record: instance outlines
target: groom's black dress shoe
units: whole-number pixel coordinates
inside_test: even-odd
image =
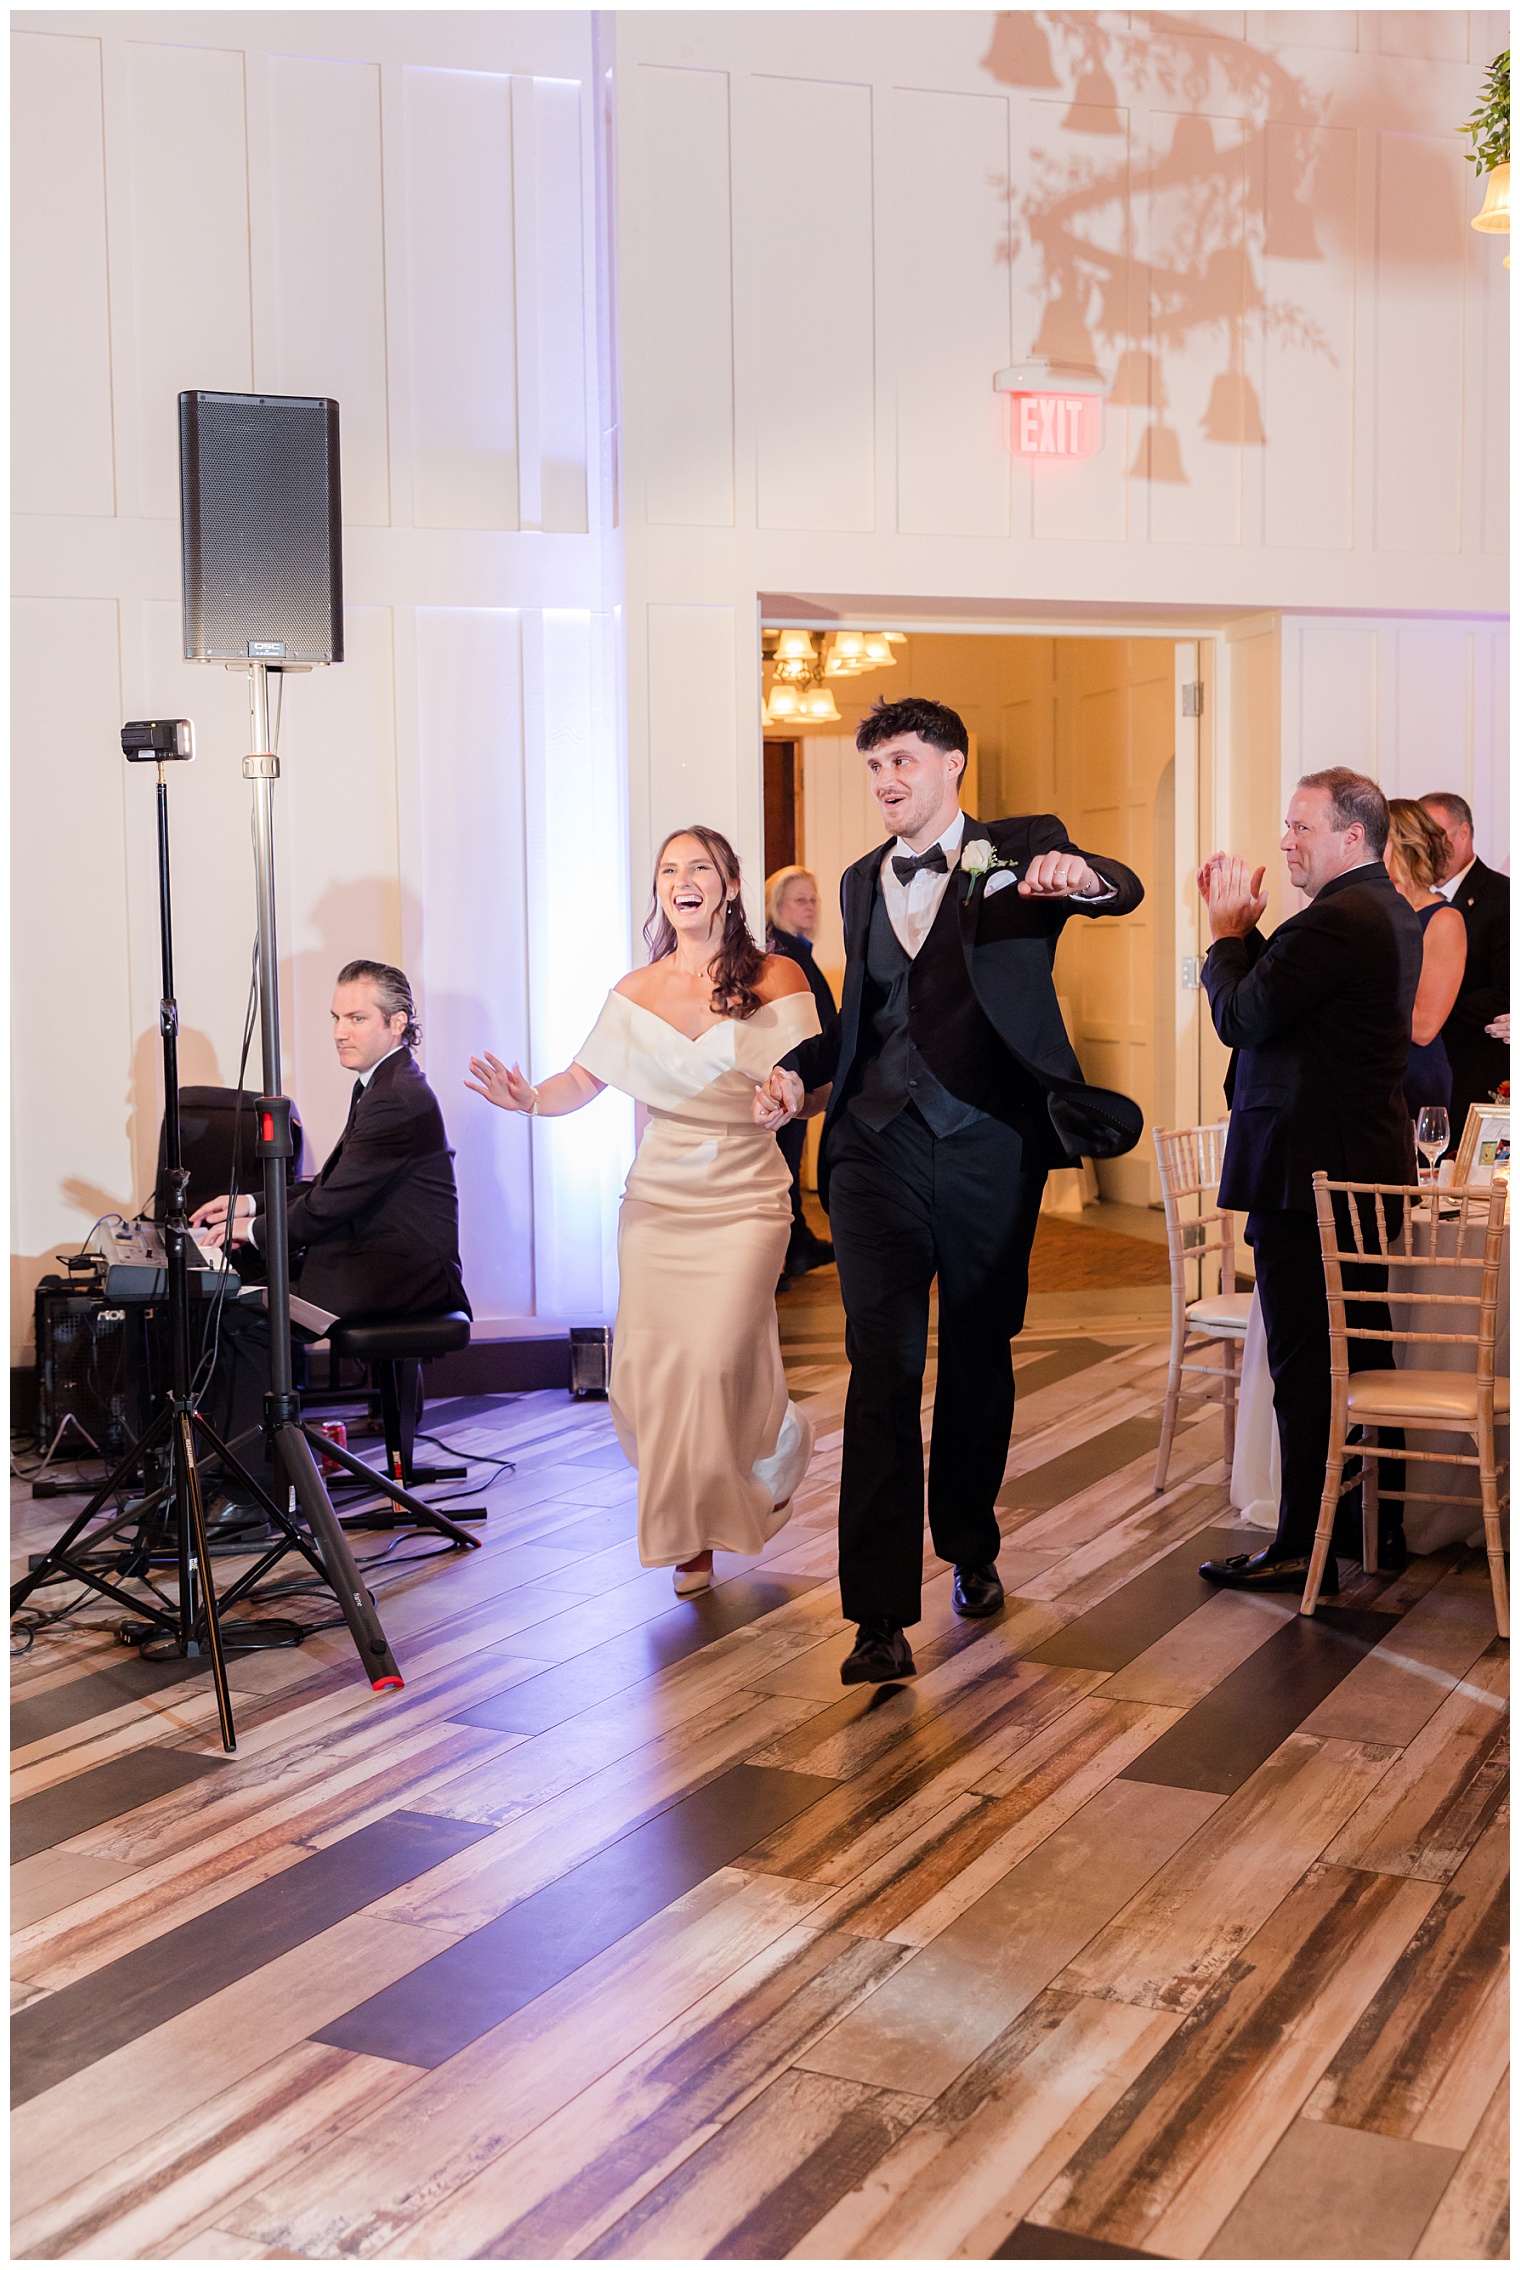
[[[842,1683],[887,1683],[916,1677],[916,1667],[910,1646],[902,1627],[885,1618],[870,1618],[862,1621],[858,1630],[856,1646],[841,1665]]]
[[[978,1618],[992,1616],[1003,1606],[1005,1597],[1004,1588],[993,1563],[979,1566],[956,1566],[952,1591],[952,1606],[957,1614],[964,1617]]]
[[[1207,1561],[1200,1566],[1199,1573],[1208,1580],[1232,1588],[1253,1591],[1303,1591],[1308,1575],[1309,1556],[1278,1556],[1272,1546],[1255,1554],[1243,1554]],[[1328,1593],[1339,1591],[1337,1562],[1333,1553],[1328,1557],[1322,1589]]]

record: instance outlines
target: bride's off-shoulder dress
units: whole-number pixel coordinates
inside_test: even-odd
[[[782,1057],[820,1029],[811,994],[785,995],[744,1020],[725,1019],[692,1041],[650,1010],[614,990],[575,1060],[596,1078],[645,1104],[650,1116],[624,1189],[619,1228],[620,1289],[609,1392],[612,1417],[624,1452],[639,1471],[639,1558],[648,1567],[686,1562],[708,1547],[754,1555],[779,1527],[812,1453],[812,1423],[787,1398],[774,1302],[791,1226],[789,1172],[772,1133],[754,1124],[753,1091]]]

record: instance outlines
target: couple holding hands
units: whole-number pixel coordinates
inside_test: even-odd
[[[928,1515],[935,1552],[954,1565],[954,1607],[965,1616],[991,1616],[1002,1603],[996,1506],[1011,1434],[1014,1388],[1010,1341],[1023,1325],[1030,1253],[1047,1171],[1132,1148],[1142,1121],[1129,1099],[1085,1085],[1060,1014],[1051,973],[1056,944],[1070,915],[1123,916],[1142,902],[1139,879],[1120,863],[1076,850],[1051,814],[981,823],[959,805],[969,737],[953,709],[919,698],[877,704],[856,735],[889,840],[845,872],[842,890],[847,963],[838,1033],[825,1040],[802,969],[756,945],[743,914],[737,857],[721,834],[699,825],[668,836],[656,861],[648,962],[619,981],[572,1064],[537,1085],[489,1055],[471,1060],[471,1087],[502,1108],[549,1117],[581,1108],[610,1084],[644,1104],[650,1116],[625,1188],[619,1231],[620,1292],[610,1389],[613,1423],[639,1475],[639,1549],[645,1566],[672,1566],[680,1595],[710,1585],[713,1548],[754,1556],[782,1524],[812,1452],[812,1424],[786,1393],[773,1297],[791,1229],[789,1173],[772,1133],[792,1118],[827,1110],[819,1163],[846,1313],[849,1364],[839,1508],[841,1605],[859,1635],[841,1670],[845,1683],[901,1680],[916,1670],[906,1630],[921,1614],[924,1475],[920,1412],[933,1280],[939,1283],[938,1370],[928,1474]]]

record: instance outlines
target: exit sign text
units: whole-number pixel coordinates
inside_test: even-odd
[[[1101,446],[1103,405],[1100,396],[1025,392],[1010,395],[1010,447],[1015,455],[1030,458],[1073,460],[1091,458]]]

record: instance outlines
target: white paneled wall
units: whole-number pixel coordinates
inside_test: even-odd
[[[690,808],[690,749],[711,747],[713,796],[726,802],[736,703],[740,848],[753,866],[762,840],[757,681],[749,632],[758,593],[794,594],[867,620],[874,593],[912,623],[914,600],[991,607],[1195,607],[1480,619],[1504,609],[1507,369],[1504,247],[1468,228],[1479,194],[1456,132],[1508,27],[1498,13],[1289,11],[1153,15],[905,11],[621,11],[616,19],[627,594],[636,698],[629,715],[635,875],[661,831]],[[1093,362],[1106,386],[1103,448],[1087,463],[1029,465],[1006,454],[991,385],[995,369],[1032,353]],[[733,609],[735,672],[699,665],[642,683],[654,615],[715,606]],[[1340,685],[1330,697],[1363,721],[1370,713]]]
[[[1282,788],[1286,794],[1301,773],[1347,763],[1376,777],[1388,795],[1414,797],[1439,788],[1457,789],[1473,805],[1479,852],[1491,864],[1509,869],[1508,626],[1505,622],[1386,622],[1285,617],[1282,628],[1283,664]]]
[[[485,1046],[543,1072],[566,1060],[628,956],[627,862],[608,501],[587,444],[610,423],[611,382],[589,357],[597,302],[590,19],[583,15],[55,14],[19,18],[14,40],[16,697],[15,920],[20,969],[15,1096],[15,1346],[28,1337],[30,1284],[100,1213],[148,1198],[160,1111],[152,778],[119,757],[123,717],[181,713],[197,720],[199,760],[170,776],[185,1080],[235,1080],[253,933],[245,680],[180,657],[176,395],[186,387],[332,394],[341,405],[347,660],[287,684],[277,808],[286,1075],[320,1162],[347,1108],[326,1014],[335,969],[357,953],[403,961],[418,991],[425,1055],[457,1152],[466,1278],[480,1318],[603,1317],[616,1295],[611,1225],[632,1128],[617,1101],[531,1132],[462,1089],[467,1055]]]

